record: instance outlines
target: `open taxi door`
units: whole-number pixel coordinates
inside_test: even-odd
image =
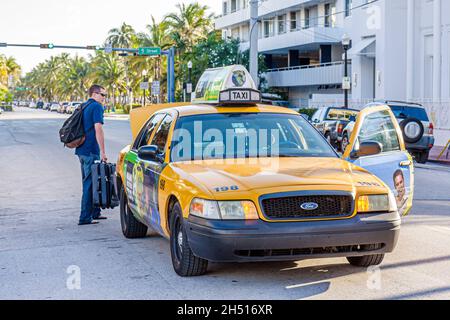
[[[343,154],[344,159],[354,164],[367,170],[381,179],[392,191],[396,199],[400,215],[405,216],[408,214],[412,206],[414,190],[414,168],[413,159],[406,149],[401,130],[399,125],[395,117],[389,107],[385,105],[367,107],[362,110],[358,116],[351,136],[349,144]]]

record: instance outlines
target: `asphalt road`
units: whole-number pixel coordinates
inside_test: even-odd
[[[352,267],[343,259],[329,259],[276,263],[238,264],[211,264],[207,276],[192,278],[180,278],[172,270],[168,241],[158,236],[150,236],[144,239],[128,240],[122,237],[118,209],[106,212],[109,219],[96,226],[78,227],[81,186],[79,163],[72,151],[63,148],[58,139],[58,131],[65,117],[40,110],[19,109],[15,112],[0,114],[0,299],[211,299],[266,299],[270,300],[285,299],[450,299],[450,168],[430,164],[416,169],[416,190],[414,207],[410,216],[405,218],[397,251],[387,256],[380,269],[370,270]],[[105,125],[107,152],[111,160],[115,160],[120,149],[131,141],[128,121],[107,120]]]

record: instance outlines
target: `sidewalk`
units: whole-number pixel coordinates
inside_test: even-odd
[[[125,114],[106,113],[104,115],[105,118],[119,120],[129,120],[129,115]]]
[[[435,146],[432,150],[431,148],[429,160],[431,162],[436,162],[447,165],[450,165],[450,151],[447,149],[443,154],[439,160],[437,159],[443,150],[444,148],[444,146]]]

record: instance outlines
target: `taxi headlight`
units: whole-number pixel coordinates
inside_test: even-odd
[[[219,220],[220,218],[218,205],[216,201],[205,200],[203,199],[196,198],[192,200],[190,207],[190,214],[196,216],[207,219],[210,219]]]
[[[255,220],[259,219],[256,208],[253,202],[249,201],[218,201],[221,216],[223,220]]]
[[[382,212],[394,211],[388,194],[383,195],[363,195],[358,198],[357,208],[358,213]]]
[[[196,216],[201,217],[206,219],[217,220],[255,220],[259,219],[258,215],[257,210],[253,202],[249,201],[214,201],[195,198],[191,203],[190,210],[190,214]]]

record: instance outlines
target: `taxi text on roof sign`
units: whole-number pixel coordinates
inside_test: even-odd
[[[251,76],[244,66],[238,65],[234,65],[221,68],[209,69],[205,71],[199,81],[191,102],[197,103],[216,104],[224,105],[231,104],[255,104],[261,102],[261,93],[257,89],[255,84]]]

